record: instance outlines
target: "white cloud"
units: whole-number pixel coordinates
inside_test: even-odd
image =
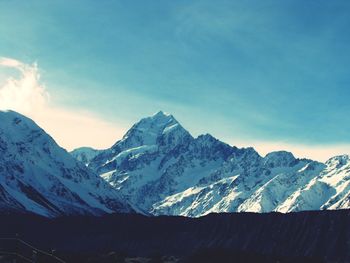
[[[19,77],[8,76],[4,83],[0,88],[0,110],[5,110],[10,109],[16,111],[29,117],[35,121],[54,138],[62,146],[70,150],[77,147],[84,146],[90,146],[98,148],[103,148],[110,147],[116,140],[122,136],[125,131],[124,127],[119,127],[106,121],[87,111],[79,110],[74,110],[56,106],[49,100],[50,96],[47,90],[40,80],[40,74],[36,63],[29,65],[14,59],[8,58],[0,58],[0,66],[18,70],[20,73]]]
[[[54,138],[62,146],[70,150],[77,147],[84,146],[91,146],[97,148],[105,148],[109,147],[126,132],[126,127],[121,127],[106,121],[88,111],[80,110],[74,110],[56,106],[50,99],[49,93],[40,80],[40,74],[36,63],[29,65],[14,59],[0,57],[0,75],[3,79],[4,72],[1,72],[1,68],[6,67],[18,70],[20,74],[19,77],[7,76],[4,83],[0,88],[0,110],[10,109],[21,113],[31,118],[35,121]],[[296,156],[302,158],[309,158],[321,161],[325,161],[332,156],[350,152],[350,145],[345,144],[337,145],[317,145],[295,144],[287,142],[253,141],[233,141],[232,139],[231,143],[239,147],[245,147],[252,146],[263,156],[271,151],[284,150],[290,151]]]
[[[21,69],[25,67],[25,65],[19,61],[11,58],[1,57],[0,60],[0,65],[8,67],[16,68]]]
[[[5,67],[14,68],[20,71],[21,75],[20,78],[8,77],[4,85],[0,89],[0,109],[12,109],[21,112],[25,114],[33,111],[42,109],[46,105],[48,101],[48,95],[44,87],[40,83],[40,76],[38,72],[37,64],[29,65],[24,64],[19,61],[13,59],[7,58],[0,58],[0,65]]]

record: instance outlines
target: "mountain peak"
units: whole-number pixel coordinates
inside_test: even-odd
[[[269,153],[264,157],[265,163],[271,167],[289,166],[290,165],[294,163],[296,159],[292,153],[287,151],[275,151],[270,153]]]
[[[279,158],[283,157],[288,158],[295,159],[294,155],[290,152],[281,150],[282,151],[274,151],[269,153],[264,157],[267,158],[273,158],[277,157]]]
[[[164,127],[178,123],[176,119],[173,116],[173,115],[166,113],[162,111],[158,111],[158,112],[154,114],[151,116],[143,118],[132,127],[131,129],[136,128],[140,129],[145,126],[149,127],[150,126],[154,127],[156,126],[160,128]]]
[[[32,120],[14,111],[0,111],[0,175],[1,179],[0,188],[0,211],[4,208],[17,209],[46,216],[52,216],[74,214],[91,214],[96,215],[120,211],[125,208],[128,212],[128,206],[120,198],[118,192],[96,174],[88,169],[78,162],[62,148],[58,146],[54,140]]]
[[[349,163],[350,161],[350,156],[346,154],[342,155],[340,155],[333,157],[328,160],[327,160],[325,164],[328,166],[333,166],[337,168],[339,168]]]
[[[168,127],[170,127],[174,125],[179,124],[177,120],[173,117],[173,115],[166,113],[162,111],[159,111],[151,116],[143,118],[133,126],[130,130],[136,129],[142,131],[146,131],[150,133],[160,133],[166,129]]]
[[[196,138],[196,140],[197,142],[204,146],[204,145],[209,146],[209,147],[214,145],[215,144],[224,144],[210,134],[208,133],[200,135]]]
[[[153,114],[152,117],[158,118],[171,117],[172,117],[172,115],[168,113],[161,110],[159,110],[159,111]]]
[[[69,153],[73,156],[73,157],[79,161],[83,162],[87,167],[88,165],[92,159],[98,155],[103,150],[99,150],[89,147],[81,147],[76,149],[75,149]]]
[[[23,115],[14,111],[9,110],[5,111],[0,111],[0,133],[2,136],[17,142],[22,142],[30,140],[34,135],[34,134],[38,136],[44,132],[34,121]]]
[[[17,112],[10,110],[6,110],[4,111],[0,110],[0,122],[3,124],[7,123],[8,124],[16,125],[20,124],[22,125],[24,124],[31,127],[32,128],[39,128],[32,120]]]
[[[171,114],[166,113],[162,111],[159,111],[151,116],[142,119],[131,127],[128,131],[124,136],[122,140],[116,143],[115,146],[119,145],[119,146],[123,145],[122,149],[123,147],[132,148],[141,146],[146,145],[156,145],[161,137],[172,137],[176,134],[182,137],[183,134],[188,134],[188,133]]]
[[[158,111],[158,112],[149,117],[144,117],[146,118],[141,119],[139,123],[143,122],[144,123],[151,123],[154,125],[161,126],[171,124],[175,124],[179,122],[170,114],[162,111]]]

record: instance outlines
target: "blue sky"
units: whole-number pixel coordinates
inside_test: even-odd
[[[188,1],[118,1],[104,0],[44,1],[0,0],[0,56],[15,59],[29,65],[36,61],[41,76],[40,80],[50,95],[50,103],[67,111],[81,111],[94,113],[94,117],[117,126],[120,131],[110,143],[120,137],[124,131],[140,118],[152,114],[160,109],[171,113],[194,135],[208,132],[231,144],[270,148],[295,148],[319,152],[326,149],[350,150],[350,107],[349,101],[350,65],[350,1],[344,1]],[[96,137],[91,145],[104,148],[107,142],[100,143]],[[0,69],[0,79],[6,80],[8,69]],[[68,148],[74,147],[61,139],[61,143]]]

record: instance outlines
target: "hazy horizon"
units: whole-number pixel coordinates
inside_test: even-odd
[[[12,0],[0,2],[0,109],[13,109],[31,118],[47,131],[60,145],[69,150],[83,146],[89,146],[100,149],[109,147],[122,137],[135,122],[160,110],[170,113],[195,137],[200,134],[209,133],[223,142],[240,147],[253,147],[262,155],[275,150],[290,150],[295,156],[324,161],[335,155],[350,153],[350,125],[347,119],[350,113],[350,106],[348,101],[350,77],[348,73],[350,48],[347,29],[350,25],[350,3],[343,1],[333,1],[329,3],[297,1],[251,1],[247,2],[217,1],[183,1],[141,2],[52,1],[35,0],[28,2]]]

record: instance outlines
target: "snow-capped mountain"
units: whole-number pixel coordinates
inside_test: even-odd
[[[294,192],[289,198],[287,202],[288,206],[282,209],[283,213],[290,210],[295,211],[304,210],[335,209],[350,208],[350,158],[347,154],[341,156],[337,156],[330,159],[325,163],[325,168],[321,171],[317,177],[309,181],[308,184]]]
[[[262,157],[252,148],[239,148],[228,145],[207,134],[193,138],[173,116],[160,111],[153,116],[142,119],[131,128],[120,141],[116,143],[109,149],[101,151],[94,157],[85,159],[86,164],[114,187],[129,202],[141,210],[157,215],[163,214],[170,215],[200,216],[213,212],[241,212],[245,211],[260,212],[278,211],[286,212],[315,209],[330,209],[349,208],[350,187],[349,183],[350,169],[350,162],[347,156],[335,157],[324,164],[319,162],[306,159],[297,159],[291,153],[282,151],[274,152]]]
[[[77,161],[68,153],[57,145],[54,140],[31,120],[13,111],[0,111],[0,211],[6,211],[31,212],[51,217],[60,215],[75,214],[91,214],[96,215],[115,212],[133,212],[132,207],[122,200],[118,192],[96,174]]]
[[[31,120],[17,113],[10,111],[0,112],[0,211],[27,211],[51,217],[70,214],[89,214],[98,215],[103,213],[140,211],[157,215],[165,214],[170,215],[199,216],[214,212],[266,212],[273,211],[286,212],[306,210],[333,209],[350,208],[350,157],[346,155],[334,157],[324,163],[303,159],[297,159],[291,153],[283,151],[274,152],[262,157],[252,148],[237,148],[224,143],[207,134],[193,138],[172,115],[161,112],[137,122],[122,139],[106,150],[96,150],[89,148],[80,148],[69,154],[57,145],[54,140]]]
[[[73,156],[73,157],[79,161],[84,163],[87,167],[93,158],[95,158],[100,152],[101,154],[101,150],[97,150],[90,147],[81,147],[76,149],[75,149],[69,153]]]

